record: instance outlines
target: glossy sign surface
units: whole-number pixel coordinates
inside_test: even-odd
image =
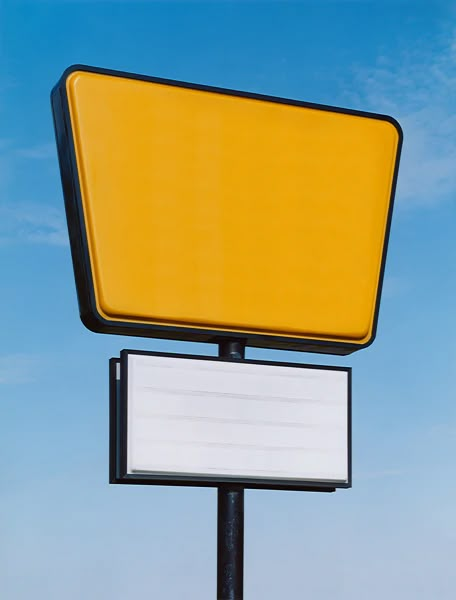
[[[158,477],[233,478],[237,481],[260,480],[265,482],[316,485],[329,484],[334,487],[349,485],[349,370],[298,366],[283,366],[216,360],[178,358],[137,353],[123,352],[120,367],[120,383],[123,407],[120,411],[120,426],[124,431],[125,475]]]
[[[67,139],[60,135],[60,153],[71,150],[74,162],[69,170],[78,192],[73,197],[81,231],[81,248],[76,251],[87,290],[80,294],[93,329],[130,333],[154,336],[159,329],[171,328],[186,340],[186,330],[236,334],[258,345],[273,345],[280,340],[323,343],[351,351],[370,342],[374,333],[380,286],[401,135],[396,123],[390,118],[245,95],[76,68],[66,74],[56,92],[63,111],[57,122],[67,119]]]

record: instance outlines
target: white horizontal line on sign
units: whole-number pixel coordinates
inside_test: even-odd
[[[129,353],[119,372],[126,406],[126,475],[157,476],[161,474],[194,477],[228,477],[237,479],[285,480],[345,484],[349,483],[349,374],[347,369],[289,366],[241,361],[237,362]]]

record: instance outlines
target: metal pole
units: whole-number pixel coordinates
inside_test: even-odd
[[[217,535],[217,600],[243,600],[243,571],[244,539],[244,487],[226,484],[218,487],[218,512]],[[224,358],[239,359],[244,358],[245,345],[243,341],[226,339],[219,342],[219,356]]]

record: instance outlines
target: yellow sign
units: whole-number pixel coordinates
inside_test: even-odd
[[[390,117],[79,66],[69,68],[51,94],[81,314],[84,323],[94,331],[191,340],[209,341],[222,336],[245,338],[250,345],[346,354],[369,344],[374,338],[402,134],[399,125]]]

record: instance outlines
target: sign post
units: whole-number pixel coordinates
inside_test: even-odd
[[[220,486],[218,490],[218,516],[217,539],[217,600],[243,600],[244,541],[244,491],[243,487]]]
[[[218,489],[217,518],[217,600],[243,600],[244,541],[244,488],[239,486],[220,485]],[[244,359],[245,345],[242,341],[234,340],[224,340],[219,343],[219,356],[223,358],[238,359]]]

